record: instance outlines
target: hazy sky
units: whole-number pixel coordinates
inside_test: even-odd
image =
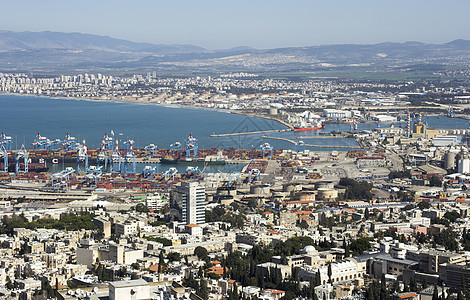
[[[212,49],[228,48],[238,46],[251,46],[257,48],[265,48],[318,45],[322,44],[395,42],[414,41],[441,43],[461,38],[470,40],[470,1],[466,0],[287,0],[280,1],[276,0],[169,0],[165,1],[153,0],[115,1],[101,0],[0,0],[0,30],[27,31],[46,31],[77,32],[104,35],[133,41],[169,44],[193,44]]]

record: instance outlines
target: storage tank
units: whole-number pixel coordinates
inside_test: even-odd
[[[286,183],[284,184],[283,185],[283,191],[286,192],[290,192],[302,190],[302,186],[301,184],[291,183]]]
[[[455,168],[456,160],[455,162],[456,154],[451,152],[446,152],[444,156],[444,169],[448,170],[451,169]]]
[[[251,194],[260,195],[265,195],[270,193],[270,187],[267,185],[252,185],[250,188],[250,192]]]
[[[319,189],[318,190],[318,198],[324,200],[333,200],[337,198],[338,196],[338,191],[334,189],[321,188]]]
[[[317,183],[316,181],[315,186],[317,190],[322,189],[333,189],[334,187],[334,182],[322,181],[318,182]]]
[[[470,173],[470,159],[468,155],[469,154],[463,154],[460,159],[458,163],[458,172],[461,173],[466,174]]]

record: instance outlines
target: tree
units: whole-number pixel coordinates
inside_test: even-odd
[[[439,300],[438,289],[437,285],[434,285],[434,289],[433,293],[432,300]]]
[[[332,281],[331,280],[332,272],[331,261],[328,265],[328,271],[327,269],[328,279],[329,277],[328,281],[331,283]]]
[[[201,279],[199,287],[199,290],[195,293],[203,299],[206,300],[208,300],[208,292],[207,281],[203,279]]]
[[[421,210],[428,209],[432,206],[429,202],[425,201],[420,201],[422,202],[418,203],[417,207]]]
[[[440,179],[435,175],[433,175],[433,176],[429,178],[429,185],[433,187],[441,187],[442,185],[442,183]]]
[[[6,285],[7,289],[12,290],[14,287],[13,283],[12,283],[10,278],[7,274],[6,279]]]
[[[456,221],[456,219],[460,218],[461,216],[459,212],[455,211],[449,211],[445,213],[443,217],[447,219],[451,222],[452,222],[452,223]]]
[[[309,226],[306,220],[302,220],[299,224],[298,226],[303,229],[308,229]]]
[[[319,269],[318,269],[316,273],[315,282],[315,286],[317,286],[321,285],[321,277]]]
[[[208,254],[209,254],[206,248],[199,246],[195,248],[194,253],[199,259],[205,261],[205,262],[209,262],[210,258],[209,260]]]
[[[364,217],[367,221],[370,217],[370,213],[368,208],[366,208],[364,213]]]
[[[138,212],[142,212],[146,213],[150,211],[148,207],[142,203],[140,203],[136,205],[135,210]]]
[[[339,185],[347,187],[344,196],[345,199],[360,199],[371,200],[373,195],[372,196],[371,189],[373,188],[373,184],[369,183],[366,181],[360,181],[360,182],[350,178],[341,178],[339,182]]]
[[[163,266],[167,266],[166,265],[164,260],[163,251],[160,251],[159,256],[159,262],[158,273],[161,273],[162,269]]]
[[[360,255],[366,250],[370,249],[371,248],[370,241],[373,239],[371,238],[367,238],[363,237],[352,241],[349,245],[351,251],[354,257],[355,256]]]
[[[181,256],[180,254],[175,252],[170,252],[172,253],[169,253],[167,257],[169,260],[173,262],[174,261],[179,261],[181,260]]]

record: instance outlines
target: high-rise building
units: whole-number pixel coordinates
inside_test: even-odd
[[[192,224],[201,225],[205,223],[205,186],[196,182],[182,182],[180,186],[176,187],[171,193],[170,205],[171,213],[177,220],[182,222],[185,224]]]

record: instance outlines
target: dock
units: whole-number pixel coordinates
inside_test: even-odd
[[[358,146],[343,146],[325,145],[317,145],[305,144],[306,147],[328,148],[335,148],[354,149],[363,149],[362,147]],[[297,142],[289,139],[276,137],[263,136],[260,138],[272,139],[285,141],[291,143],[295,145],[297,144]]]
[[[142,158],[136,157],[135,162],[138,163],[151,164],[155,164],[160,163],[160,158],[150,157],[149,158],[145,157]]]
[[[347,137],[343,136],[329,136],[324,135],[320,136],[301,136],[297,138],[302,139],[324,139],[337,138],[342,139]]]
[[[233,133],[217,134],[213,134],[209,136],[211,137],[220,137],[235,136],[244,135],[259,134],[277,132],[282,132],[291,131],[291,129],[279,129],[277,130],[269,130],[261,131],[243,132]]]

